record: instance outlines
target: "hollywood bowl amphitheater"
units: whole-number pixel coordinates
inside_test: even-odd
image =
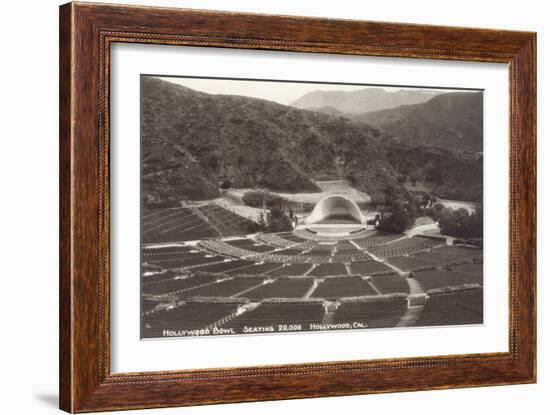
[[[483,323],[482,252],[479,248],[452,245],[450,239],[439,235],[425,235],[416,233],[394,234],[376,231],[372,214],[365,212],[350,198],[340,195],[328,195],[317,202],[314,208],[289,232],[247,234],[251,220],[217,204],[207,203],[184,207],[147,210],[142,217],[142,261],[141,292],[142,338],[180,336],[344,329],[364,329],[397,327],[477,324]]]

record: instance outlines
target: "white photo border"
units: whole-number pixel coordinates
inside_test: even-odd
[[[509,182],[508,69],[507,64],[357,56],[196,47],[126,44],[116,43],[111,45],[111,131],[110,162],[111,198],[111,369],[114,373],[298,363],[502,352],[508,352],[508,289]],[[345,331],[201,337],[140,341],[140,216],[140,74],[147,74],[239,78],[266,80],[328,82],[455,88],[484,89],[484,323],[478,326],[456,326],[421,328],[354,330]]]

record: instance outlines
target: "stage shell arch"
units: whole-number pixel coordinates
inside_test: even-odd
[[[317,203],[309,216],[304,220],[305,224],[314,224],[325,221],[329,221],[332,218],[340,218],[345,217],[359,224],[365,224],[366,220],[359,207],[354,201],[345,196],[339,195],[329,195],[322,199]]]

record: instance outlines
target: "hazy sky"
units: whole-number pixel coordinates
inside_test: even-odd
[[[195,90],[212,94],[219,94],[240,95],[244,96],[264,99],[277,102],[281,104],[288,105],[305,94],[315,90],[331,90],[352,91],[375,86],[373,85],[356,85],[336,84],[304,83],[277,81],[259,81],[215,79],[172,77],[163,77],[159,76],[158,78],[184,86]],[[401,89],[417,89],[419,88],[396,87],[380,87],[385,90],[390,91],[395,91]],[[448,90],[421,88],[429,92],[451,92]]]

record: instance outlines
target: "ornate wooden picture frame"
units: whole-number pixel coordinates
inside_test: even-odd
[[[536,34],[526,32],[279,16],[97,4],[70,3],[60,7],[60,408],[69,412],[83,412],[329,396],[527,383],[536,381]],[[413,358],[306,363],[256,367],[231,367],[223,369],[201,369],[135,373],[112,373],[110,367],[110,58],[111,46],[118,43],[195,46],[357,55],[506,63],[509,68],[509,151],[510,174],[509,203],[509,352]]]

